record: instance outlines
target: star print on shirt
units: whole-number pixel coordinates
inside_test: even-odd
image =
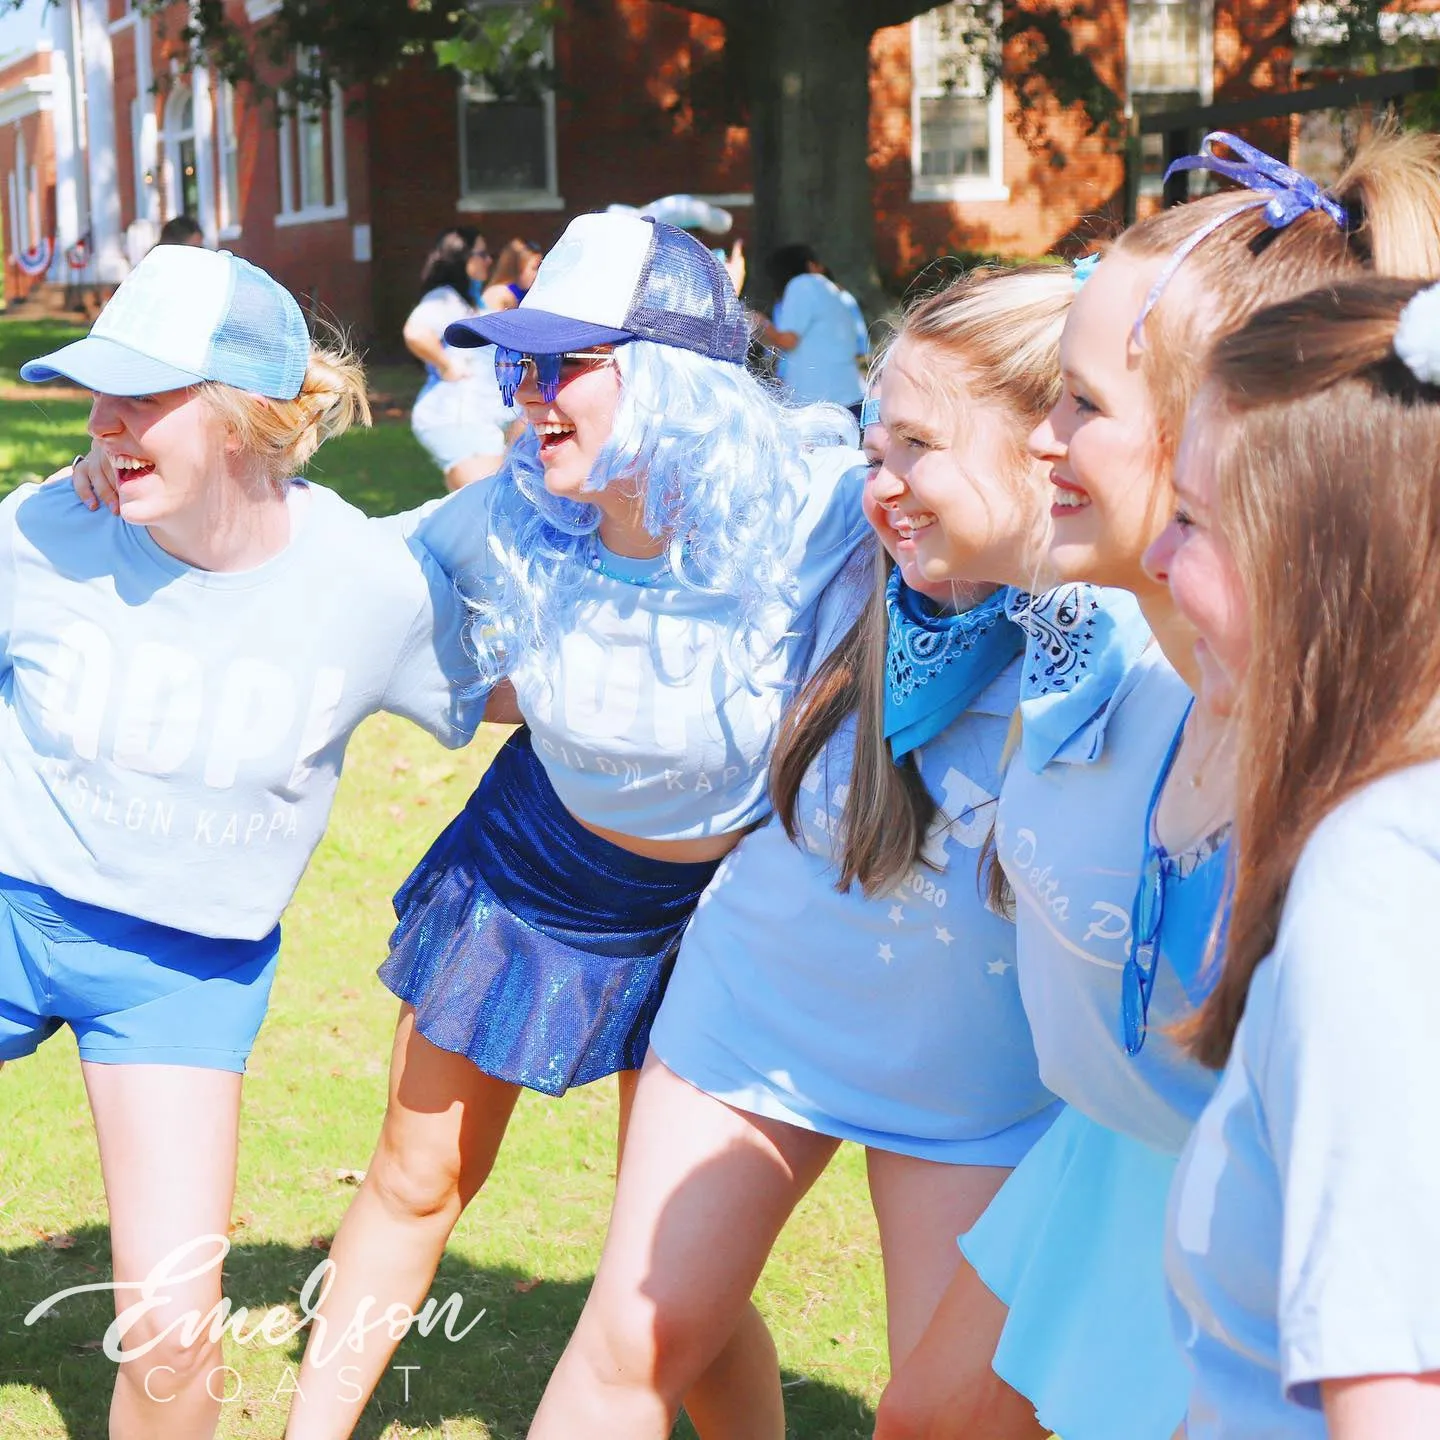
[[[937,926],[935,929],[935,938],[947,946],[951,944],[954,938],[947,928],[943,926]]]
[[[881,944],[878,948],[877,954],[880,959],[888,965],[893,961],[894,955],[892,947],[888,944]]]
[[[1003,976],[1011,967],[1011,963],[1003,959],[997,959],[987,963],[987,972],[992,975]]]
[[[902,924],[904,917],[904,911],[903,906],[897,903],[891,906],[888,912],[889,919],[894,925],[898,926]]]

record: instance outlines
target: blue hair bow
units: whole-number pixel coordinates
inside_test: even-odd
[[[1074,286],[1077,291],[1084,285],[1100,262],[1103,257],[1098,251],[1084,256],[1073,262],[1072,271]]]
[[[1275,230],[1284,229],[1309,210],[1319,211],[1332,219],[1343,232],[1349,224],[1345,208],[1310,178],[1228,132],[1218,131],[1205,135],[1198,154],[1177,159],[1166,170],[1165,179],[1178,171],[1207,169],[1261,193],[1212,218],[1184,240],[1170,256],[1149,291],[1130,334],[1136,348],[1144,348],[1143,326],[1168,283],[1191,252],[1212,234],[1242,213],[1263,207],[1266,223]],[[1239,160],[1228,160],[1213,153],[1218,142],[1238,156]]]
[[[1165,171],[1165,180],[1178,172],[1201,169],[1219,174],[1257,192],[1271,192],[1264,205],[1267,222],[1274,229],[1284,229],[1302,214],[1311,210],[1323,210],[1342,230],[1348,225],[1345,208],[1309,177],[1267,154],[1230,132],[1216,131],[1205,135],[1197,154],[1176,159]],[[1214,146],[1221,143],[1239,159],[1229,160],[1215,154]]]

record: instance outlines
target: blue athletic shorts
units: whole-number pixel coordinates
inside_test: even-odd
[[[73,1028],[82,1060],[114,1064],[162,1064],[242,1072],[265,1014],[279,951],[280,927],[260,941],[207,938],[64,898],[54,891],[0,874],[0,1062],[27,1056],[65,1023]]]

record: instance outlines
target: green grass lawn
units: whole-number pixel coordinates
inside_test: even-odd
[[[226,1293],[238,1307],[292,1306],[354,1192],[338,1173],[365,1167],[383,1110],[389,1041],[397,1006],[372,974],[384,952],[392,890],[469,792],[504,733],[487,730],[469,751],[446,753],[413,726],[382,716],[362,726],[351,750],[332,825],[287,917],[284,959],[247,1082],[233,1248],[226,1265]],[[525,1096],[490,1184],[460,1223],[433,1290],[437,1300],[459,1292],[466,1317],[485,1316],[464,1341],[409,1337],[394,1362],[417,1370],[391,1373],[365,1415],[358,1435],[469,1440],[521,1436],[583,1303],[603,1237],[613,1175],[614,1090],[601,1083],[557,1101]],[[102,1440],[113,1370],[98,1348],[111,1314],[107,1296],[82,1296],[28,1329],[22,1319],[34,1304],[55,1291],[108,1278],[108,1243],[99,1170],[73,1042],[66,1030],[0,1078],[0,1440]],[[775,1333],[786,1375],[791,1434],[810,1440],[868,1437],[885,1368],[883,1291],[860,1154],[848,1148],[796,1216],[766,1271],[757,1298]],[[377,513],[403,508],[438,492],[438,476],[399,416],[382,414],[375,430],[335,442],[318,457],[315,476]],[[0,398],[0,493],[30,474],[45,474],[85,447],[83,402],[48,401],[41,389],[34,400]],[[229,1347],[244,1390],[224,1409],[221,1436],[271,1440],[280,1435],[301,1344]],[[73,338],[57,321],[0,320],[0,392],[10,393],[20,361]],[[398,393],[409,375],[399,370],[375,382]]]

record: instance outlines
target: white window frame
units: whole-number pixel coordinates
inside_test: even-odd
[[[138,94],[130,101],[130,119],[132,148],[135,215],[137,219],[149,219],[150,188],[147,182],[147,168],[144,163],[144,121],[148,98]]]
[[[945,94],[943,90],[923,89],[919,80],[917,61],[924,35],[923,16],[916,16],[911,22],[911,200],[915,202],[940,201],[1007,201],[1010,197],[1009,187],[1004,183],[1004,88],[1002,80],[997,80],[990,93],[988,105],[988,134],[989,166],[987,176],[958,176],[945,180],[922,176],[921,101]],[[1000,18],[996,6],[996,22]],[[933,9],[947,8],[941,4]]]
[[[469,104],[484,104],[495,98],[483,81],[462,81],[458,89],[456,114],[460,193],[456,208],[463,213],[494,211],[556,211],[564,208],[564,201],[558,190],[558,165],[555,94],[553,88],[548,88],[540,98],[545,132],[546,181],[544,189],[471,191],[467,189],[466,112]],[[521,9],[533,4],[535,0],[486,0],[498,7]],[[547,64],[554,65],[554,28],[547,34],[544,54]]]
[[[200,140],[201,129],[199,111],[200,99],[193,84],[182,84],[175,86],[166,102],[163,131],[163,150],[165,158],[164,218],[168,219],[186,213],[183,202],[183,180],[179,168],[182,140],[188,135],[194,151],[196,167],[197,209],[203,211],[203,189],[200,172],[205,161]],[[182,97],[188,95],[191,107],[190,128],[182,131],[177,125],[176,116]],[[203,213],[190,216],[203,227]]]
[[[1126,91],[1127,111],[1133,113],[1136,96],[1142,94],[1148,96],[1169,94],[1190,95],[1198,89],[1200,105],[1209,105],[1214,99],[1214,0],[1200,0],[1199,84],[1195,87],[1146,87],[1138,90],[1133,83],[1133,66],[1128,62],[1135,45],[1135,6],[1127,3],[1126,12]],[[1163,180],[1159,176],[1141,174],[1138,192],[1143,195],[1160,195],[1163,191]],[[1185,5],[1190,0],[1147,0],[1147,3]],[[1192,176],[1192,194],[1196,186],[1196,177]]]
[[[242,235],[239,183],[239,139],[236,118],[236,93],[231,81],[221,77],[213,89],[215,112],[216,180],[215,188],[219,239],[226,240],[238,238]],[[230,168],[227,161],[233,154],[235,161],[235,183],[233,193],[230,184]]]
[[[281,228],[344,219],[349,214],[345,170],[345,106],[343,94],[338,85],[332,83],[330,104],[328,108],[330,139],[329,153],[333,194],[329,203],[307,203],[310,198],[303,195],[303,176],[295,174],[301,138],[296,125],[324,124],[324,111],[310,112],[314,119],[290,109],[281,117],[278,134],[280,150],[280,209],[275,218],[275,225]],[[297,53],[297,68],[309,63],[304,53]]]

